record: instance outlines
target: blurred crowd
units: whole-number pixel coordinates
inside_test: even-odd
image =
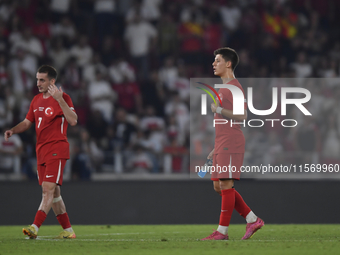
[[[92,172],[184,173],[189,171],[189,107],[190,77],[212,77],[213,51],[219,47],[228,46],[237,50],[241,61],[235,72],[236,77],[278,77],[303,78],[308,77],[331,78],[339,77],[340,51],[340,32],[336,16],[340,9],[340,1],[306,0],[193,0],[189,1],[181,0],[1,0],[0,5],[0,129],[4,130],[24,119],[33,96],[38,93],[35,80],[36,69],[43,64],[50,64],[58,70],[57,86],[61,86],[71,97],[79,118],[78,125],[67,130],[71,148],[71,170],[73,179],[89,179]],[[320,115],[302,123],[293,140],[291,151],[313,150],[319,156],[324,153],[336,160],[340,154],[339,117],[334,112],[335,103],[319,111]],[[9,143],[0,138],[0,172],[12,171],[25,174],[28,178],[34,177],[35,141],[35,131],[31,130],[14,137]],[[269,131],[260,129],[255,131],[246,131],[248,149],[257,148],[261,145],[283,144],[291,136],[290,132],[281,133],[275,129],[270,131],[271,135],[265,135]],[[312,95],[319,98],[319,104],[340,98],[339,84],[328,84],[324,86],[313,86]],[[266,93],[259,93],[258,100],[262,102]],[[278,155],[287,148],[278,149]]]

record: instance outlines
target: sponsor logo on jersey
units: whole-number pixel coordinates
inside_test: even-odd
[[[44,107],[39,107],[39,111],[43,111],[44,109]]]
[[[45,115],[48,117],[52,116],[54,112],[54,109],[51,107],[47,107],[45,110]]]

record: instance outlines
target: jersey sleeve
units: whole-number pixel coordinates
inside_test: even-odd
[[[74,106],[72,101],[69,95],[65,93],[64,92],[63,97],[65,101],[71,109],[71,110],[75,112]]]
[[[27,119],[31,122],[33,123],[35,122],[35,118],[33,110],[35,109],[33,109],[34,105],[33,107],[34,102],[34,98],[31,102],[28,113],[27,112],[26,119]]]

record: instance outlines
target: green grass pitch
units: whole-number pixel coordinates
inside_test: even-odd
[[[73,240],[61,240],[53,238],[62,230],[60,226],[52,225],[43,225],[40,229],[38,238],[34,240],[27,239],[22,233],[22,226],[0,226],[0,255],[15,254],[49,254],[129,254],[174,254],[178,255],[185,254],[250,254],[287,254],[291,255],[298,254],[340,254],[340,225],[275,225],[267,224],[261,229],[249,240],[240,240],[245,230],[245,225],[231,225],[229,229],[230,241],[199,241],[199,239],[211,234],[216,225],[111,225],[106,226],[92,225],[73,225],[77,238]]]

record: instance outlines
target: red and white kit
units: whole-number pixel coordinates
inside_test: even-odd
[[[243,159],[245,150],[245,139],[240,124],[233,124],[231,127],[230,122],[232,120],[221,115],[222,114],[214,113],[214,119],[227,119],[229,123],[223,124],[215,124],[215,147],[213,159],[213,165],[216,172],[212,172],[211,180],[216,181],[220,179],[240,179],[240,170],[243,163]],[[226,88],[220,88],[218,92],[221,99],[222,103],[221,107],[229,110],[233,110],[233,98],[232,94],[230,90]],[[235,86],[242,90],[244,96],[244,91],[241,85],[237,79],[233,79],[226,84]],[[247,104],[245,101],[244,106],[247,110]],[[238,121],[233,121],[233,123]],[[215,99],[218,101],[218,98]]]
[[[37,137],[36,149],[38,168],[38,172],[39,184],[41,185],[43,181],[52,182],[62,185],[63,170],[67,159],[69,159],[69,144],[67,140],[67,129],[68,123],[65,118],[62,110],[57,101],[51,96],[47,98],[43,98],[43,94],[41,93],[33,98],[28,112],[25,118],[35,124],[35,126]],[[74,107],[70,96],[63,92],[63,98],[70,108],[74,111]]]

